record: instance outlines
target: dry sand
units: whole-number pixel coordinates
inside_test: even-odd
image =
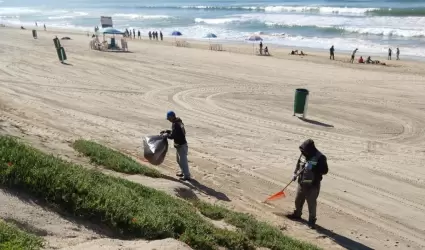
[[[420,249],[425,247],[425,170],[421,163],[425,160],[423,124],[425,120],[423,99],[425,95],[425,64],[417,62],[392,61],[388,67],[345,63],[347,55],[341,60],[329,61],[326,55],[318,53],[304,57],[286,55],[288,51],[270,49],[274,57],[249,56],[252,46],[226,45],[228,52],[214,52],[203,49],[174,48],[168,43],[137,41],[129,41],[129,48],[134,53],[105,53],[89,50],[89,37],[77,34],[69,34],[73,40],[61,42],[68,55],[68,66],[58,62],[52,39],[56,33],[39,31],[39,40],[32,39],[30,32],[0,27],[0,120],[47,148],[65,148],[68,142],[79,137],[97,140],[140,157],[142,136],[154,134],[171,125],[165,119],[166,110],[173,109],[182,118],[187,128],[191,169],[196,180],[195,188],[214,201],[239,210],[253,213],[286,229],[286,233],[317,244],[327,249]],[[323,179],[318,208],[318,231],[308,230],[306,226],[285,220],[280,214],[292,211],[295,185],[290,186],[287,198],[267,206],[259,202],[277,191],[289,181],[299,153],[298,145],[307,138],[314,139],[319,149],[328,156],[330,171]],[[300,87],[311,90],[307,122],[292,116],[294,90]],[[172,148],[166,163],[159,169],[172,175],[176,170]],[[191,43],[191,47],[205,48],[205,43]]]

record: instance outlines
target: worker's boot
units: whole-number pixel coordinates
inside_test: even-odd
[[[287,214],[286,217],[292,220],[301,220],[301,214],[297,213],[297,211],[295,211],[291,214]]]
[[[308,227],[311,229],[315,229],[316,225],[316,220],[318,219],[314,218],[316,219],[309,219],[308,223]]]

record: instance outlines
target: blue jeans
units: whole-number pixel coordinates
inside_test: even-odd
[[[186,178],[190,178],[190,174],[189,169],[187,154],[188,154],[188,146],[189,145],[186,144],[176,147],[176,160],[180,168],[182,173]]]

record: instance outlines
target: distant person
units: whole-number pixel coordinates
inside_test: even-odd
[[[330,49],[330,60],[334,60],[334,51],[335,53],[334,45],[332,45]]]
[[[162,42],[163,40],[163,34],[161,30],[160,32],[160,38]]]
[[[269,52],[267,45],[264,50],[264,54],[269,56],[270,55]]]
[[[133,37],[135,40],[136,34],[135,29],[133,29]]]
[[[166,119],[172,123],[172,129],[170,130],[162,131],[161,134],[164,138],[166,138],[174,140],[174,146],[176,149],[176,159],[181,171],[176,174],[179,177],[181,177],[181,180],[190,181],[191,179],[188,162],[187,156],[188,152],[188,147],[186,137],[186,133],[184,125],[181,119],[176,116],[175,112],[169,111],[167,114]]]
[[[396,51],[396,60],[401,60],[399,58],[400,52],[399,48],[397,48]]]
[[[368,56],[367,60],[366,61],[367,64],[373,63],[372,58],[371,60],[371,56]]]
[[[138,32],[138,39],[141,39],[141,33],[139,29]]]
[[[390,47],[388,50],[388,60],[391,60],[392,54],[392,50]]]
[[[35,21],[35,26],[38,27],[38,23],[36,22]]]
[[[362,56],[361,55],[358,61],[358,63],[364,63],[364,60]]]
[[[158,36],[158,32],[156,31],[155,30],[155,35],[157,42],[159,40]]]
[[[262,54],[263,46],[263,44],[261,40],[259,45],[260,49],[260,54]]]
[[[44,31],[48,30],[46,29],[46,25],[44,23]]]
[[[288,218],[295,220],[301,220],[302,211],[305,201],[307,201],[309,216],[308,225],[311,229],[315,228],[316,220],[317,199],[319,195],[322,178],[322,176],[328,174],[328,169],[327,158],[316,148],[313,140],[308,138],[299,148],[301,154],[297,162],[294,172],[292,180],[296,181],[298,177],[298,186],[295,201],[295,211],[291,214],[287,215]]]
[[[352,53],[350,62],[353,63],[355,59],[355,55],[358,50],[358,48],[356,48]]]
[[[150,30],[148,34],[150,40],[152,40],[152,32]]]

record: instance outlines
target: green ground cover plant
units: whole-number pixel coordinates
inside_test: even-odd
[[[42,239],[36,236],[21,230],[15,226],[7,223],[1,220],[0,221],[0,249],[5,250],[36,250],[41,249],[43,243]]]
[[[162,176],[160,172],[154,169],[144,165],[138,163],[130,157],[122,153],[109,148],[95,142],[81,139],[74,141],[72,146],[75,150],[84,155],[88,157],[92,163],[103,166],[114,171],[129,174],[139,174],[151,177],[157,178]]]

